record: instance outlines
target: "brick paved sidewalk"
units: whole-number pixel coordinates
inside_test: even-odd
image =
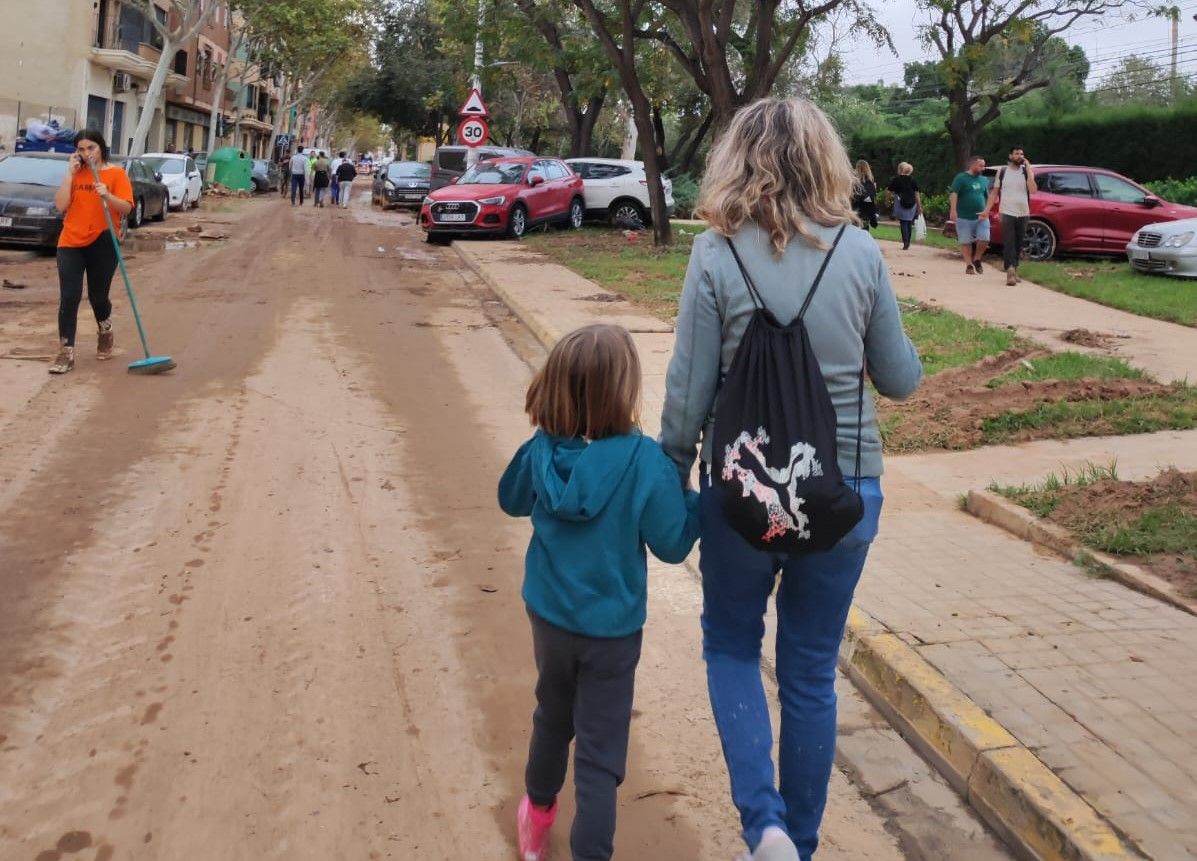
[[[881,531],[856,597],[860,607],[903,640],[996,719],[1152,860],[1170,861],[1197,857],[1197,618],[1116,583],[1092,578],[1067,561],[1041,554],[1030,545],[957,510],[955,495],[971,486],[984,486],[989,480],[1026,481],[1062,464],[1119,459],[1125,477],[1145,476],[1162,464],[1197,469],[1197,432],[1042,443],[965,453],[888,458],[884,486],[887,498]],[[525,250],[508,245],[475,243],[466,252],[516,310],[550,340],[577,324],[580,306],[588,318],[640,323],[624,306],[582,301],[599,288],[552,264],[533,265]],[[644,413],[648,432],[655,433],[663,396],[663,377],[672,347],[672,335],[646,329],[636,334],[646,377]],[[1197,365],[1197,334],[1192,349],[1181,358]],[[1053,309],[1039,307],[1040,319]]]

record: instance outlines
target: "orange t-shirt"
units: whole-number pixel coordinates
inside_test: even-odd
[[[90,167],[76,172],[73,177],[71,201],[65,213],[63,227],[58,240],[58,247],[78,248],[90,245],[108,229],[101,200],[94,188],[94,180]],[[123,168],[114,165],[99,171],[101,182],[107,185],[110,195],[132,204],[133,194],[131,181]],[[119,225],[121,216],[109,206],[114,225]]]

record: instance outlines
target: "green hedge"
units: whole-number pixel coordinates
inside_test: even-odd
[[[1170,179],[1148,182],[1144,185],[1154,193],[1168,202],[1191,206],[1197,206],[1197,176],[1182,180],[1176,180]]]
[[[1037,164],[1072,164],[1106,168],[1123,174],[1141,183],[1193,175],[1193,141],[1197,141],[1197,105],[1174,110],[1140,107],[1101,111],[1041,120],[1017,119],[996,121],[981,131],[977,151],[992,164],[1003,164],[1011,144],[1024,146],[1031,161]],[[923,192],[938,193],[945,190],[958,170],[947,130],[925,130],[890,136],[861,135],[849,142],[851,159],[864,158],[869,160],[883,187],[900,161],[910,161]]]

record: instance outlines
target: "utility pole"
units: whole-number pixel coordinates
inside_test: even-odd
[[[471,87],[481,95],[482,89],[481,75],[483,67],[483,31],[485,24],[485,11],[484,0],[478,0],[477,24],[473,71],[471,82]],[[471,168],[478,162],[478,147],[468,147],[466,157],[466,168]]]
[[[1174,104],[1179,96],[1178,57],[1179,26],[1180,10],[1178,5],[1154,7],[1150,12],[1151,15],[1170,19],[1171,23],[1171,51],[1170,74],[1170,88],[1171,98]]]

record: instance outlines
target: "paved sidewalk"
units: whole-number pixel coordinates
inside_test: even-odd
[[[1026,281],[1008,288],[998,258],[990,256],[992,262],[981,276],[965,276],[960,258],[944,249],[919,244],[904,252],[896,242],[879,242],[890,269],[897,295],[935,303],[970,318],[1016,328],[1022,334],[1059,349],[1083,349],[1058,339],[1063,332],[1079,327],[1114,336],[1111,350],[1162,381],[1187,380],[1197,384],[1197,328],[1150,319],[1050,290]],[[1188,285],[1178,282],[1177,289],[1187,289]]]
[[[1060,466],[1117,459],[1124,477],[1148,476],[1159,464],[1197,469],[1197,432],[1038,443],[953,454],[888,458],[884,523],[858,593],[858,606],[907,644],[1002,725],[1144,854],[1155,861],[1197,859],[1197,618],[1113,582],[1090,578],[1070,563],[1040,553],[1030,545],[957,510],[957,494],[993,480],[1021,483]],[[645,367],[645,429],[655,433],[663,396],[663,378],[673,338],[620,303],[588,301],[600,288],[516,245],[471,242],[460,250],[547,343],[585,319],[632,323]],[[1083,319],[1070,298],[1034,287],[1034,296],[1009,306],[1026,305],[1041,322],[1054,314],[1071,314],[1069,324],[1102,329],[1098,321]],[[1154,347],[1134,337],[1123,346],[1128,355],[1150,356]],[[1195,346],[1170,360],[1197,364],[1197,332],[1190,334]],[[976,295],[966,301],[999,312],[1001,303]]]

